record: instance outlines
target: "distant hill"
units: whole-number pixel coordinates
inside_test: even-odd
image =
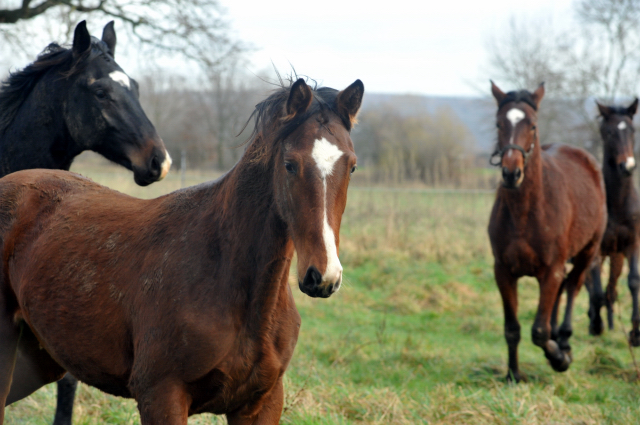
[[[495,101],[491,98],[440,97],[434,96],[405,95],[366,93],[362,106],[363,110],[386,104],[392,106],[402,114],[413,115],[422,111],[432,114],[438,110],[444,108],[451,110],[467,128],[474,140],[474,146],[477,153],[490,153],[495,142],[495,126],[494,122],[495,110]]]

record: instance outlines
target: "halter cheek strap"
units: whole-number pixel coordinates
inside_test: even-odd
[[[533,151],[535,144],[535,138],[527,152],[521,146],[513,144],[509,144],[505,146],[501,149],[496,149],[491,155],[489,161],[490,165],[495,166],[500,166],[504,155],[508,150],[513,149],[520,151],[522,153],[524,160],[524,165],[525,167],[530,156]],[[494,158],[498,158],[497,162]]]

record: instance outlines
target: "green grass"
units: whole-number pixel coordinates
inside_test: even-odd
[[[286,398],[282,424],[566,424],[637,423],[640,416],[640,390],[626,341],[619,327],[599,338],[588,336],[587,293],[580,293],[574,316],[573,363],[566,373],[553,372],[540,349],[532,344],[529,334],[537,306],[538,286],[534,279],[520,280],[520,317],[523,338],[520,347],[521,368],[530,382],[513,386],[505,383],[507,350],[502,333],[502,308],[491,270],[492,258],[485,230],[494,194],[459,194],[418,191],[391,191],[351,188],[341,231],[340,257],[344,267],[345,285],[337,294],[326,300],[311,299],[293,288],[302,323],[299,341],[285,378]],[[80,424],[120,423],[136,425],[139,421],[134,401],[110,397],[84,385],[80,388],[74,422]],[[55,386],[49,386],[7,409],[7,424],[50,424],[55,404]],[[100,181],[123,191],[154,196],[179,186],[179,176],[173,175],[166,181],[142,190],[132,185],[131,176],[94,166],[78,169]],[[619,287],[623,324],[629,329],[630,303],[626,284]],[[205,414],[191,418],[189,424],[225,424],[224,419]],[[206,174],[189,174],[190,184],[211,177]]]

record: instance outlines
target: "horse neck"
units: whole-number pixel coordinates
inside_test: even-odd
[[[536,138],[534,149],[528,159],[527,164],[524,170],[524,178],[521,186],[517,189],[509,189],[501,187],[498,194],[510,212],[513,219],[517,221],[527,221],[530,216],[531,210],[541,208],[544,201],[544,187],[543,182],[541,149],[539,141]]]
[[[231,278],[236,291],[240,291],[236,299],[241,300],[248,328],[255,330],[269,328],[273,316],[286,285],[293,251],[293,244],[286,224],[281,218],[276,206],[273,179],[273,159],[256,161],[257,143],[252,143],[238,163],[218,184],[219,200],[211,202],[212,214],[220,217],[220,227],[213,230],[231,235],[232,245],[228,258],[230,267],[238,272]],[[221,205],[224,212],[220,213]]]
[[[20,170],[36,168],[63,169],[68,170],[73,160],[83,150],[76,147],[64,123],[62,94],[67,90],[62,86],[66,80],[49,72],[36,85],[22,104],[11,122],[0,136],[0,176]]]

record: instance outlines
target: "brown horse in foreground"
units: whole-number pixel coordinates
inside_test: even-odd
[[[345,207],[350,176],[357,161],[349,133],[361,103],[364,87],[359,80],[341,92],[327,88],[312,90],[301,78],[289,87],[283,87],[256,107],[253,138],[239,163],[219,181],[181,190],[153,200],[139,200],[111,190],[70,172],[37,170],[17,172],[0,180],[0,234],[3,256],[0,289],[0,425],[4,417],[4,406],[23,398],[69,371],[80,380],[111,394],[137,399],[142,424],[187,424],[187,416],[203,412],[226,414],[229,424],[278,424],[283,405],[283,376],[296,344],[300,322],[288,281],[290,263],[295,249],[300,290],[313,297],[328,297],[339,289],[343,272],[337,255],[341,217]]]
[[[571,320],[574,298],[583,283],[587,270],[598,251],[606,223],[605,195],[601,172],[594,158],[583,150],[563,145],[540,146],[537,134],[537,110],[544,93],[543,84],[533,93],[526,91],[503,93],[492,81],[492,93],[498,103],[497,121],[498,131],[497,149],[492,157],[499,157],[503,181],[497,192],[488,229],[493,252],[495,277],[503,300],[505,323],[504,331],[509,353],[509,372],[506,379],[518,382],[525,377],[519,372],[517,350],[520,339],[520,325],[517,319],[517,279],[522,276],[535,276],[539,282],[540,294],[538,309],[532,329],[532,341],[543,349],[555,371],[566,371],[572,361],[569,340],[572,333]],[[557,310],[563,288],[567,293],[567,303],[563,324],[557,327]],[[574,267],[565,278],[565,265],[570,258]]]
[[[603,324],[600,314],[601,305],[606,304],[609,329],[613,329],[613,304],[617,297],[616,286],[626,256],[629,266],[628,285],[631,293],[633,306],[632,317],[632,329],[629,335],[629,340],[633,346],[640,346],[640,314],[638,308],[638,293],[640,286],[640,274],[638,268],[638,258],[640,251],[640,200],[631,175],[636,167],[634,155],[634,137],[633,118],[637,111],[638,98],[628,107],[619,107],[598,105],[602,118],[600,130],[604,144],[603,153],[603,172],[606,189],[608,216],[607,227],[601,244],[601,258],[610,257],[610,274],[605,296],[602,291],[601,274],[601,261],[592,268],[591,279],[587,282],[590,298],[590,334],[599,335],[603,332]]]

